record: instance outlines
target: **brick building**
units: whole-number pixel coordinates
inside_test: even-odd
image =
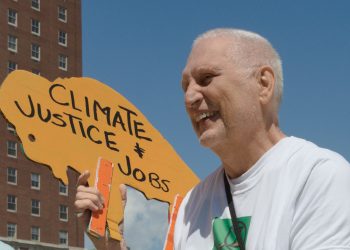
[[[77,174],[72,170],[68,170],[69,185],[65,186],[54,178],[49,168],[32,162],[25,157],[14,128],[0,114],[0,240],[12,245],[17,249],[29,250],[44,249],[82,249],[84,242],[84,233],[75,215],[73,206]],[[16,69],[23,69],[38,74],[52,81],[58,77],[82,76],[81,5],[81,0],[0,0],[0,84],[8,73]]]

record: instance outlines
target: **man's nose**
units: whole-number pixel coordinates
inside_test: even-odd
[[[202,94],[200,90],[200,86],[194,83],[190,83],[187,88],[185,92],[185,105],[187,109],[195,108],[199,106],[201,101],[203,97]]]

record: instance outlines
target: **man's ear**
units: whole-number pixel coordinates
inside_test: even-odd
[[[264,66],[262,67],[261,67],[257,75],[257,79],[260,87],[259,95],[259,99],[262,105],[265,105],[271,102],[273,98],[275,85],[275,76],[272,68],[268,66]]]

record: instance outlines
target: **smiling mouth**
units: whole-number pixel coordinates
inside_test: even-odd
[[[198,122],[207,118],[213,117],[215,115],[219,113],[217,112],[204,112],[199,114],[195,117],[195,121]]]

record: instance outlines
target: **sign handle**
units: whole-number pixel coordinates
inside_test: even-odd
[[[96,170],[95,185],[94,185],[101,193],[104,199],[104,206],[102,210],[96,211],[92,213],[88,228],[88,232],[92,235],[98,238],[105,236],[106,226],[107,213],[109,201],[110,191],[111,186],[112,182],[113,167],[114,167],[113,163],[103,158],[99,157]]]

